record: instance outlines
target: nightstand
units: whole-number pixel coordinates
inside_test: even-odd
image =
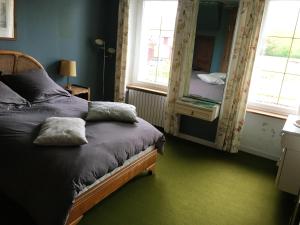
[[[90,99],[90,88],[72,84],[71,87],[71,89],[68,89],[66,86],[65,88],[69,93],[75,96],[85,99],[89,101]]]

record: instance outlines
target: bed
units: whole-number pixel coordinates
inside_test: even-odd
[[[135,176],[144,171],[153,172],[155,167],[158,152],[162,152],[164,141],[164,135],[147,122],[139,118],[138,123],[132,124],[111,121],[99,122],[86,122],[86,137],[90,143],[77,147],[43,147],[34,145],[32,141],[37,134],[42,121],[51,116],[64,116],[85,118],[87,109],[87,101],[73,96],[59,96],[45,102],[31,104],[31,106],[17,107],[0,107],[0,140],[1,144],[0,171],[0,191],[25,208],[38,225],[74,225],[78,223],[86,212],[110,194],[119,188]],[[0,72],[7,74],[17,74],[23,71],[44,68],[39,62],[30,56],[19,52],[0,50]]]
[[[189,91],[189,95],[195,97],[206,99],[207,99],[213,102],[220,103],[222,102],[225,85],[225,84],[216,85],[207,83],[201,80],[197,77],[197,74],[201,73],[205,73],[205,72],[193,70],[191,74]]]

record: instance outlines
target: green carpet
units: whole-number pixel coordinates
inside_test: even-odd
[[[264,159],[244,153],[232,154],[225,153],[207,148],[200,145],[168,136],[164,155],[159,157],[156,170],[156,174],[151,176],[141,175],[133,180],[104,200],[87,213],[79,225],[180,225],[287,225],[293,204],[293,196],[278,191],[274,184],[277,166],[275,162]]]

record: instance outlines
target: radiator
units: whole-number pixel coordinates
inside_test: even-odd
[[[127,101],[128,103],[136,106],[138,116],[142,118],[147,121],[153,125],[160,127],[164,127],[164,118],[165,108],[166,96],[158,95],[137,90],[129,89],[128,90],[128,97]]]

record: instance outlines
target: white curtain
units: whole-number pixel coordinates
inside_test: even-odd
[[[115,84],[114,97],[114,101],[123,102],[125,101],[125,90],[126,62],[127,55],[128,35],[128,27],[129,5],[129,0],[119,0],[118,21],[117,43],[116,54]]]
[[[175,134],[178,129],[178,119],[176,115],[174,110],[176,101],[183,90],[181,90],[180,87],[183,89],[184,85],[180,85],[185,79],[185,75],[189,74],[192,67],[192,62],[194,43],[196,28],[197,19],[199,4],[199,0],[179,0],[178,3],[177,15],[174,36],[171,70],[170,73],[168,93],[167,100],[164,129],[168,133]]]
[[[239,147],[240,141],[241,131],[244,125],[244,121],[246,113],[246,107],[250,83],[255,56],[264,10],[265,0],[241,0],[239,8],[236,33],[231,60],[228,70],[228,75],[224,98],[222,105],[222,110],[220,114],[219,122],[216,140],[217,145],[219,149],[233,153],[237,152]]]

